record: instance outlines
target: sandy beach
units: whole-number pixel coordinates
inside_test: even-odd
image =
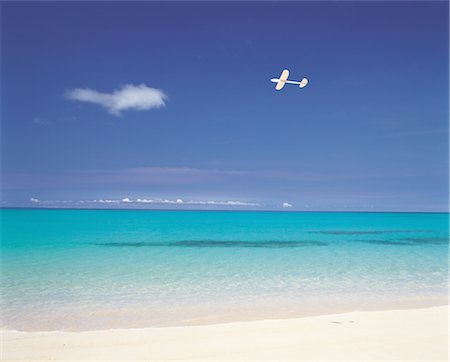
[[[218,361],[224,360],[306,360],[401,361],[448,361],[448,306],[440,306],[431,308],[385,311],[357,311],[348,313],[280,320],[269,320],[195,326],[73,332],[31,332],[3,331],[3,360],[9,361],[54,360],[210,360]]]

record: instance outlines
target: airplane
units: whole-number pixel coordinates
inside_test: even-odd
[[[284,87],[286,83],[299,85],[300,88],[304,88],[308,84],[308,80],[307,78],[303,78],[300,82],[296,81],[292,81],[288,80],[289,72],[289,70],[285,69],[281,72],[280,78],[273,78],[269,81],[276,83],[277,83],[275,88],[276,90],[280,90]]]

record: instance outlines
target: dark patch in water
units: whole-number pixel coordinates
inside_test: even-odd
[[[413,245],[407,242],[404,242],[392,240],[385,240],[379,239],[381,240],[373,239],[370,239],[366,240],[357,240],[355,241],[361,242],[373,244],[388,245]]]
[[[327,246],[328,243],[320,241],[253,241],[239,241],[205,240],[186,240],[180,241],[160,243],[156,242],[116,242],[96,243],[93,245],[108,247],[132,247],[136,248],[143,247],[179,247],[202,248],[292,248],[312,246]],[[449,237],[424,237],[422,238],[408,238],[386,239],[359,239],[353,241],[373,244],[386,245],[433,245],[444,245],[449,243]]]
[[[369,230],[353,231],[331,230],[327,230],[325,231],[309,231],[308,233],[318,234],[333,235],[375,235],[391,233],[422,233],[431,232],[431,230]]]
[[[92,244],[97,246],[112,247],[146,247],[165,246],[169,246],[166,244],[158,243],[138,242],[107,242],[105,243],[94,243]]]
[[[441,244],[439,245],[448,244],[449,242],[449,238],[447,237],[427,237],[423,238],[404,238],[400,240],[406,241],[412,244]]]
[[[316,241],[263,241],[261,242],[229,241],[203,240],[189,240],[176,242],[173,244],[177,246],[192,247],[238,247],[261,248],[289,248],[293,247],[314,246],[323,246],[327,245],[327,243]]]
[[[254,248],[289,248],[311,246],[324,246],[328,245],[327,243],[318,241],[263,241],[259,242],[247,241],[231,241],[209,240],[185,240],[187,241],[182,241],[162,243],[136,242],[118,242],[96,243],[93,245],[108,247],[183,247],[208,248],[212,247],[225,248],[235,247]]]
[[[142,242],[133,242],[129,243],[125,242],[110,242],[106,243],[95,243],[94,245],[102,246],[117,247],[143,247],[153,245],[155,244],[153,244]]]
[[[379,239],[357,240],[358,242],[362,242],[375,244],[392,245],[411,245],[409,246],[416,245],[444,245],[449,243],[449,237],[425,237],[423,238],[403,238],[388,240]]]

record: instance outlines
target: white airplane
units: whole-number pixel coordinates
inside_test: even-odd
[[[271,82],[277,83],[275,88],[276,90],[280,90],[284,87],[286,83],[299,85],[300,88],[304,88],[308,84],[308,80],[307,78],[303,78],[300,82],[296,81],[292,81],[288,80],[289,72],[290,71],[286,69],[284,70],[283,70],[279,78],[273,78],[272,77]]]

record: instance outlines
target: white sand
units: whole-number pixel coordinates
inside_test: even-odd
[[[145,360],[277,360],[303,360],[316,361],[323,360],[364,361],[374,360],[381,361],[393,360],[404,361],[420,360],[425,361],[448,361],[448,306],[432,307],[433,308],[387,311],[355,312],[293,319],[256,321],[197,326],[112,330],[85,332],[29,332],[3,331],[3,360]]]

